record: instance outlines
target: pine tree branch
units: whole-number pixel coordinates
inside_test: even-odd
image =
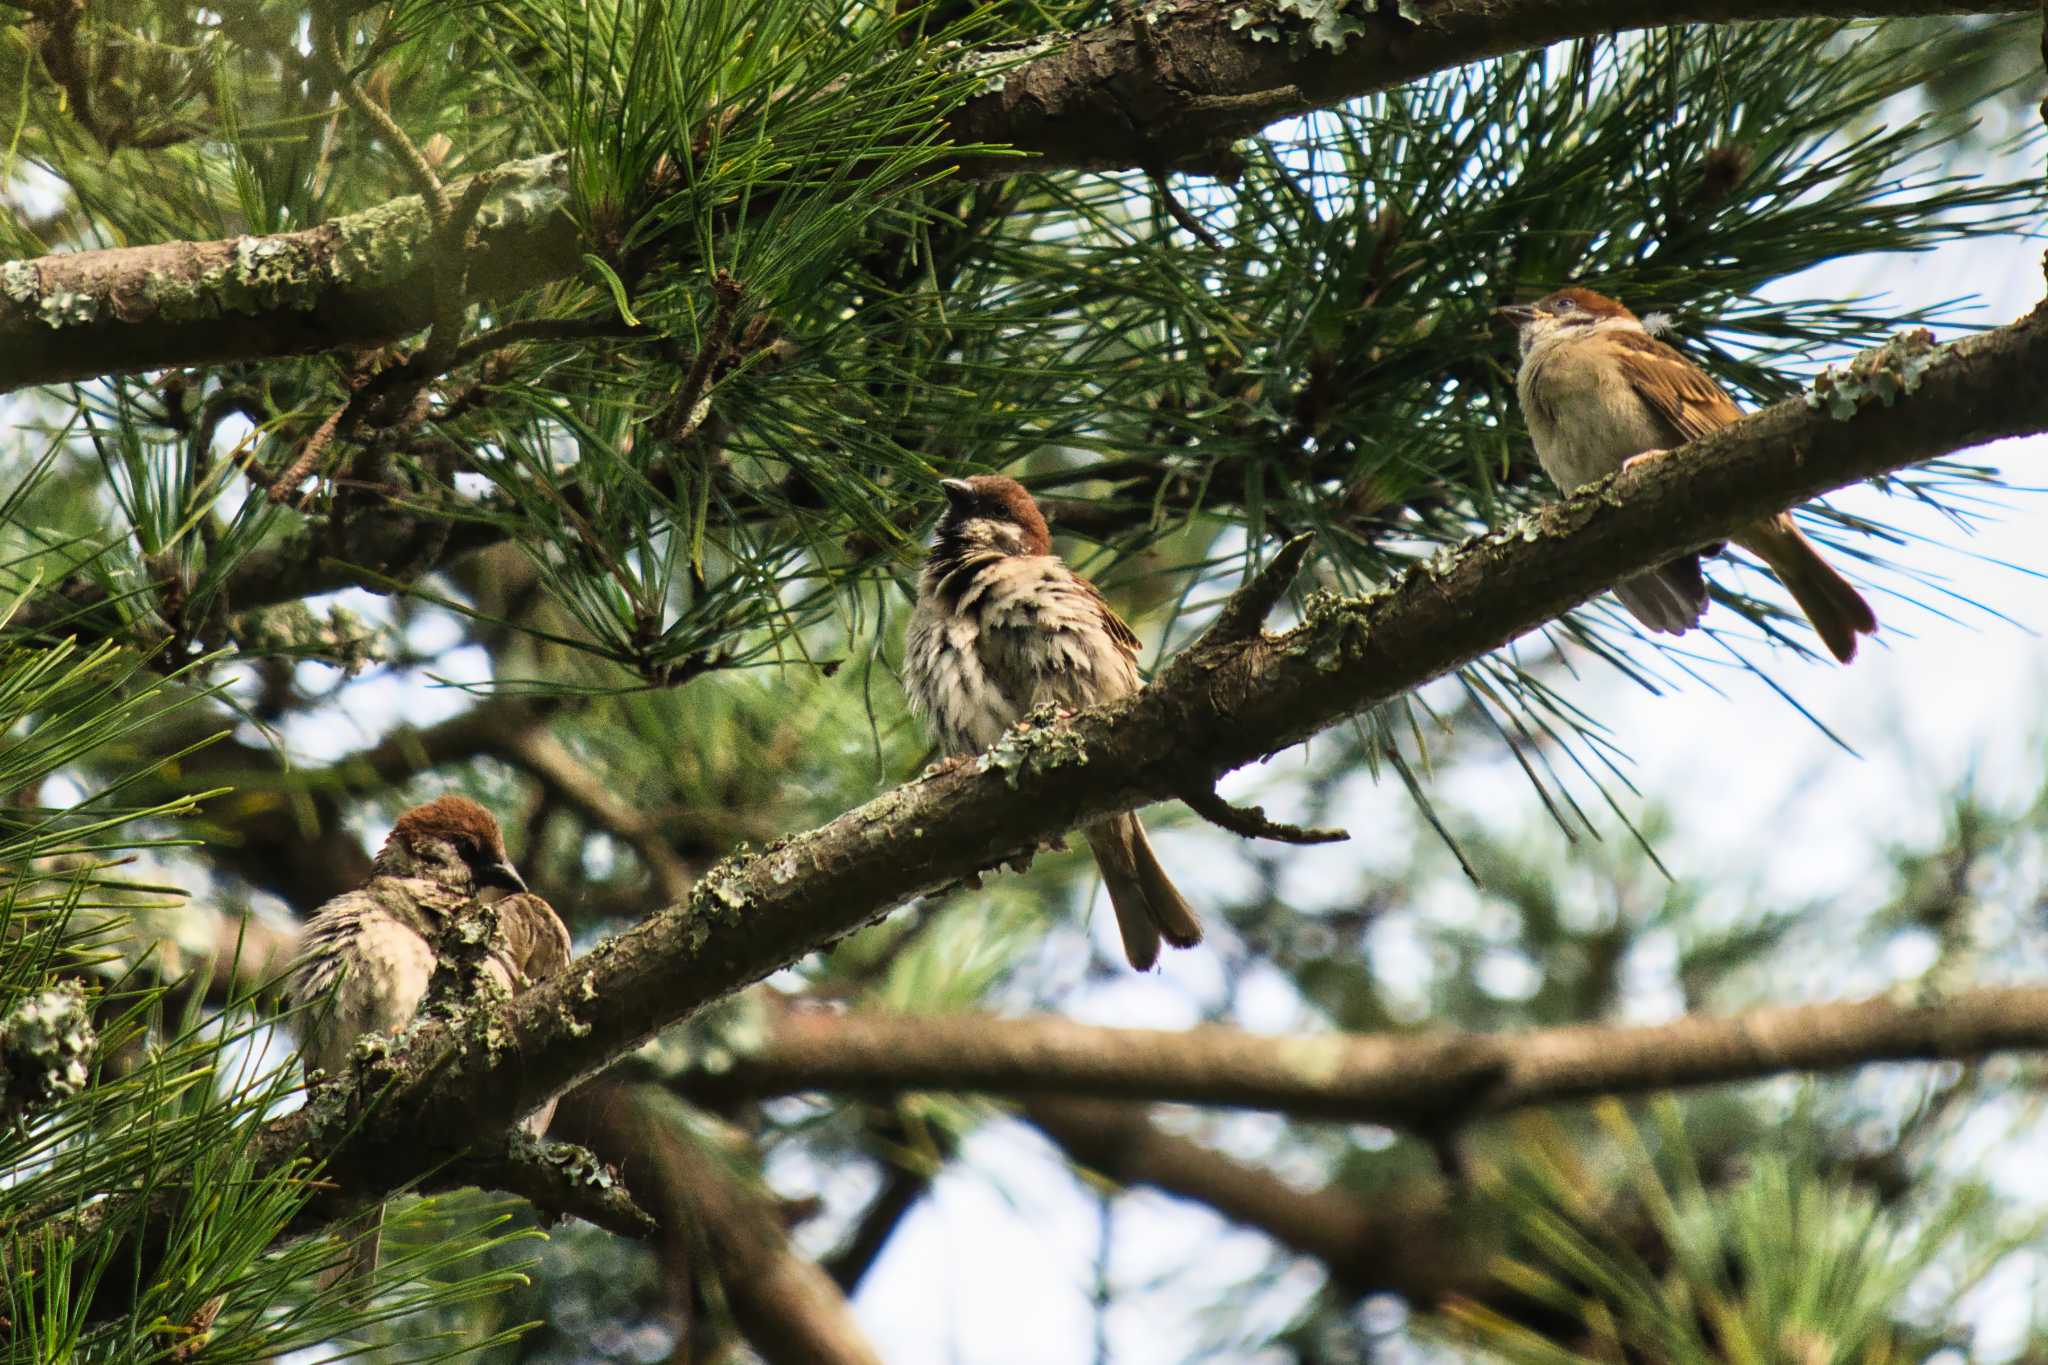
[[[742,1179],[700,1134],[685,1130],[672,1112],[679,1107],[657,1087],[603,1082],[580,1089],[558,1114],[555,1126],[618,1163],[640,1196],[657,1208],[671,1279],[716,1276],[740,1330],[763,1359],[777,1365],[879,1365],[880,1360],[832,1278],[793,1248],[776,1203]]]
[[[1296,629],[1177,657],[1152,686],[1125,702],[1084,712],[1064,727],[1008,736],[978,762],[908,784],[811,831],[722,863],[701,878],[687,901],[655,914],[505,1006],[487,1029],[503,1046],[465,1052],[465,1024],[415,1029],[409,1049],[389,1059],[383,1120],[354,1135],[322,1131],[305,1111],[277,1122],[265,1141],[278,1158],[309,1145],[332,1154],[338,1170],[388,1170],[394,1161],[422,1161],[511,1121],[695,1010],[872,921],[908,899],[957,881],[1088,820],[1136,807],[1279,750],[1363,708],[1388,700],[1532,629],[1619,579],[1725,536],[1731,528],[1840,485],[2002,435],[2047,429],[2048,314],[1936,349],[1911,338],[1860,358],[1856,371],[1823,380],[1844,418],[1792,399],[1425,564],[1368,598],[1313,600]],[[1914,389],[1888,406],[1872,397],[1887,381]]]
[[[1919,1006],[1883,996],[1860,1001],[1761,1008],[1726,1017],[1692,1016],[1650,1026],[1581,1025],[1500,1035],[1441,1031],[1408,1036],[1331,1034],[1273,1037],[1213,1026],[1178,1031],[1108,1028],[1047,1016],[1007,1019],[973,1015],[917,1016],[787,1009],[774,1013],[758,1046],[711,1069],[685,1071],[671,1078],[693,1101],[718,1103],[815,1091],[864,1094],[946,1090],[1014,1097],[1060,1096],[1264,1109],[1296,1116],[1437,1132],[1481,1116],[1592,1097],[1747,1081],[1784,1074],[1848,1070],[1876,1061],[1971,1059],[2008,1050],[2048,1050],[2048,986],[1975,990]]]
[[[689,898],[609,940],[492,1013],[429,1023],[408,1032],[406,1045],[359,1069],[377,1117],[355,1127],[363,1103],[314,1104],[270,1123],[256,1144],[260,1165],[320,1154],[326,1173],[358,1199],[388,1194],[619,1058],[666,1026],[880,917],[899,904],[1001,862],[1081,823],[1157,800],[1279,750],[1364,708],[1387,701],[1533,629],[1613,582],[1727,535],[1731,528],[1851,482],[2001,436],[2048,430],[2048,309],[1941,348],[1912,333],[1821,380],[1810,402],[1790,399],[1423,564],[1366,598],[1313,598],[1297,628],[1184,652],[1136,697],[1079,714],[1066,726],[1009,735],[979,761],[895,789],[819,828],[722,862],[698,881]]]
[[[2032,0],[1805,0],[1422,0],[1422,4],[1338,3],[1329,17],[1355,25],[1340,49],[1310,39],[1307,23],[1266,0],[1209,0],[1205,3],[1145,5],[1135,17],[1066,36],[1026,63],[1003,70],[1001,86],[969,101],[949,117],[949,132],[962,144],[984,142],[1016,147],[1032,155],[967,163],[967,174],[989,176],[1053,169],[1178,169],[1229,175],[1228,143],[1283,119],[1464,64],[1577,38],[1685,23],[1727,23],[1779,18],[1842,18],[2021,13],[2033,8]]]
[[[1142,1105],[1104,1100],[1043,1097],[1026,1103],[1023,1115],[1075,1161],[1123,1185],[1151,1187],[1204,1205],[1235,1222],[1259,1230],[1285,1248],[1320,1261],[1335,1282],[1354,1297],[1386,1291],[1427,1309],[1453,1293],[1486,1302],[1501,1295],[1489,1258],[1496,1247],[1487,1227],[1458,1219],[1441,1181],[1416,1181],[1376,1195],[1369,1204],[1340,1186],[1307,1192],[1275,1174],[1238,1161],[1190,1139],[1160,1130]]]
[[[2002,14],[2030,10],[2034,0],[1523,0],[1429,0],[1418,23],[1382,4],[1355,16],[1362,28],[1336,53],[1294,36],[1294,21],[1281,15],[1272,37],[1238,18],[1263,4],[1210,0],[1148,8],[1135,20],[1034,42],[1030,61],[1000,69],[1000,80],[950,113],[947,133],[961,145],[996,144],[1030,154],[962,160],[961,171],[987,180],[1052,169],[1227,169],[1226,144],[1291,114],[1323,107],[1463,64],[1572,38],[1680,22],[1735,22],[1765,18]],[[73,252],[0,263],[0,391],[122,372],[251,361],[391,344],[434,323],[436,264],[443,257],[433,209],[416,194],[317,227],[288,233]],[[463,267],[467,298],[484,304],[580,274],[586,250],[571,216],[567,157],[553,152],[482,171],[488,183]],[[992,66],[1011,54],[981,50],[967,59]],[[445,187],[456,201],[471,193],[474,177]]]

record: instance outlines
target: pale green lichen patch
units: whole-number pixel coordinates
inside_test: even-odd
[[[1059,47],[1062,41],[1057,34],[1020,40],[973,45],[950,43],[940,45],[944,58],[958,70],[975,74],[978,78],[969,91],[969,97],[998,93],[1005,88],[1007,72]]]
[[[30,308],[37,303],[41,288],[39,272],[32,261],[13,260],[0,264],[0,293],[17,305]]]
[[[1304,605],[1302,627],[1286,636],[1290,650],[1303,654],[1319,672],[1341,671],[1370,636],[1365,614],[1374,601],[1385,595],[1385,590],[1364,598],[1348,597],[1325,590],[1311,592]]]
[[[610,1190],[618,1184],[616,1174],[589,1150],[575,1144],[555,1142],[541,1144],[540,1158],[573,1183],[595,1190]]]
[[[354,677],[370,664],[383,661],[389,653],[383,634],[345,606],[331,607],[323,616],[300,601],[232,617],[233,629],[244,654],[288,654],[326,662]]]
[[[479,228],[499,227],[524,223],[536,223],[553,214],[566,211],[569,205],[566,177],[567,153],[555,152],[505,164],[485,173],[492,177],[493,187],[476,219]]]
[[[1279,43],[1284,38],[1279,25],[1245,7],[1239,7],[1232,10],[1230,16],[1230,26],[1233,31],[1243,32],[1254,41]]]
[[[84,990],[77,982],[65,981],[22,999],[0,1022],[0,1119],[12,1123],[28,1111],[73,1096],[84,1089],[89,1079],[88,1063],[98,1044]]]
[[[1836,420],[1847,420],[1872,400],[1889,407],[1902,395],[1916,392],[1924,375],[1940,353],[1931,333],[1925,328],[1905,331],[1878,348],[1858,354],[1846,367],[1831,366],[1817,378],[1803,398],[1809,410],[1824,410]]]
[[[431,234],[431,221],[423,200],[416,196],[407,196],[336,220],[332,225],[333,243],[326,270],[333,283],[368,286],[399,279],[416,268],[417,258]]]
[[[1333,52],[1341,52],[1351,37],[1365,33],[1365,25],[1354,15],[1347,13],[1345,0],[1276,0],[1278,9],[1302,22],[1306,27],[1310,45]]]
[[[1230,10],[1230,27],[1257,42],[1282,42],[1298,53],[1306,46],[1330,52],[1342,52],[1352,37],[1366,33],[1362,7],[1354,0],[1251,0]]]
[[[693,888],[686,909],[691,921],[688,945],[693,951],[700,947],[707,932],[706,922],[720,920],[737,923],[743,912],[751,907],[754,898],[743,882],[759,855],[744,851],[729,856],[713,867]]]
[[[1035,709],[1007,731],[998,742],[978,758],[977,772],[1001,772],[1008,786],[1015,789],[1026,770],[1047,770],[1067,766],[1086,765],[1090,757],[1084,740],[1070,728],[1059,723],[1061,714],[1058,707],[1048,704]]]
[[[1352,1048],[1349,1040],[1336,1036],[1315,1036],[1311,1035],[1279,1039],[1275,1054],[1280,1067],[1296,1080],[1312,1088],[1327,1088],[1341,1077]]]
[[[232,249],[233,268],[223,271],[215,303],[221,312],[237,311],[252,313],[275,307],[312,308],[317,301],[318,293],[326,285],[325,274],[296,238],[237,237]]]
[[[96,319],[98,312],[98,302],[91,294],[74,291],[58,291],[45,296],[37,307],[38,317],[52,329],[88,324]]]

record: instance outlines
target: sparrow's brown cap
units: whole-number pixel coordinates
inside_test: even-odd
[[[977,518],[1011,522],[1025,533],[1027,553],[1044,554],[1050,549],[1049,532],[1044,518],[1028,491],[1014,479],[999,475],[978,475],[965,479],[941,480],[949,505],[944,520],[955,523]]]
[[[1582,311],[1595,317],[1614,318],[1634,318],[1634,314],[1618,302],[1593,290],[1579,286],[1568,286],[1554,291],[1532,304],[1511,305],[1495,309],[1494,318],[1519,326],[1536,320],[1543,315]]]
[[[425,839],[440,839],[460,850],[474,873],[478,886],[497,886],[517,892],[528,889],[507,856],[498,822],[486,808],[470,798],[451,794],[415,807],[400,816],[391,833],[412,848]]]

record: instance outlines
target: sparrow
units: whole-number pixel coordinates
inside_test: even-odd
[[[570,961],[571,943],[567,928],[546,901],[530,893],[507,857],[498,823],[488,810],[465,796],[446,796],[410,809],[399,818],[373,862],[371,876],[363,886],[335,897],[310,918],[301,936],[299,953],[287,973],[286,993],[305,1071],[344,1075],[358,1040],[367,1034],[395,1035],[411,1022],[434,974],[439,936],[459,912],[491,891],[512,893],[494,901],[498,931],[483,964],[487,976],[513,995]],[[382,1206],[354,1219],[346,1232],[351,1255],[334,1278],[361,1284],[376,1266]],[[536,1136],[545,1131],[556,1104],[552,1099],[524,1119],[520,1126]]]
[[[941,749],[950,757],[979,753],[1040,704],[1078,710],[1138,691],[1137,638],[1092,584],[1051,553],[1046,521],[1025,488],[1009,477],[983,475],[941,481],[948,502],[921,574],[918,599],[906,636],[904,679],[909,702]],[[1201,924],[1159,863],[1139,818],[1126,812],[1091,824],[1083,829],[1111,899],[1129,963],[1140,972],[1156,964],[1162,940],[1182,949],[1201,942]]]
[[[1739,419],[1743,414],[1726,392],[1700,368],[1650,332],[1630,309],[1590,289],[1567,286],[1532,304],[1498,308],[1495,315],[1519,330],[1518,396],[1539,462],[1558,487],[1568,494],[1642,459],[1653,457]],[[1799,530],[1788,512],[1739,528],[1731,538],[1764,562],[1777,576],[1834,657],[1845,664],[1854,658],[1860,635],[1876,633],[1878,622],[1870,605]],[[1680,634],[1697,626],[1709,603],[1699,555],[1693,553],[1615,585],[1614,592],[1635,618],[1654,632]]]

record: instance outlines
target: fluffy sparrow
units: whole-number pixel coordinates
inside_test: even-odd
[[[400,817],[374,861],[370,881],[327,902],[307,923],[286,985],[303,1066],[336,1075],[346,1073],[355,1043],[366,1034],[396,1035],[414,1018],[436,966],[438,938],[457,912],[493,889],[512,893],[494,902],[499,927],[483,966],[488,977],[514,995],[571,959],[569,932],[546,901],[528,892],[507,858],[498,824],[486,809],[464,796],[447,796],[411,809]],[[338,1277],[360,1283],[376,1266],[380,1208],[370,1210],[347,1230],[352,1255]],[[531,1134],[544,1132],[555,1108],[552,1099],[521,1122]]]
[[[1137,638],[1092,585],[1052,554],[1045,520],[1026,490],[1011,478],[985,475],[942,482],[949,503],[921,576],[918,601],[906,638],[905,681],[911,704],[947,755],[975,754],[993,744],[1009,726],[1045,702],[1077,710],[1137,691]],[[1158,862],[1139,818],[1125,813],[1090,825],[1084,831],[1109,893],[1129,961],[1139,971],[1155,965],[1162,939],[1179,948],[1200,942],[1201,924]]]
[[[1539,462],[1565,493],[1739,419],[1742,413],[1722,388],[1691,361],[1657,338],[1622,304],[1588,289],[1568,286],[1534,303],[1498,309],[1496,316],[1518,326],[1521,359],[1516,388]],[[1731,538],[1771,567],[1834,657],[1845,663],[1853,659],[1860,634],[1875,634],[1878,622],[1869,604],[1799,531],[1788,512],[1740,528]],[[1613,590],[1634,617],[1653,631],[1678,635],[1698,625],[1709,601],[1698,555],[1689,555],[1617,584]]]

